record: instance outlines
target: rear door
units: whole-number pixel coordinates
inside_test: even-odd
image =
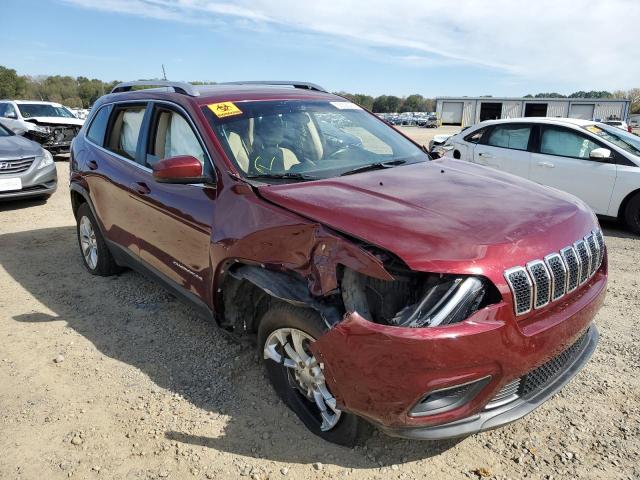
[[[520,176],[529,179],[530,171],[531,154],[528,149],[532,138],[532,125],[522,123],[506,123],[495,125],[485,134],[480,142],[475,146],[473,154],[473,162],[482,165],[490,167]]]
[[[584,201],[598,214],[607,214],[609,205],[616,179],[617,169],[614,159],[604,162],[589,159],[591,150],[598,148],[608,148],[594,137],[576,130],[558,126],[540,125],[539,144],[532,156],[531,180],[571,193]]]
[[[210,249],[211,227],[215,210],[216,189],[210,185],[198,184],[176,184],[158,183],[153,178],[153,165],[162,159],[182,155],[194,156],[202,163],[205,172],[213,175],[213,167],[202,140],[186,112],[175,104],[155,102],[150,109],[148,119],[143,128],[141,164],[132,192],[136,222],[133,230],[138,240],[141,259],[157,273],[201,298],[209,298],[210,292],[208,286],[210,260],[209,255]]]
[[[88,147],[82,158],[86,171],[85,177],[89,188],[89,193],[94,207],[107,239],[134,255],[138,255],[138,247],[134,230],[137,223],[141,221],[134,206],[132,186],[141,170],[137,161],[140,130],[148,105],[144,102],[107,105],[101,108],[92,119],[85,138]],[[108,118],[106,133],[103,124]]]

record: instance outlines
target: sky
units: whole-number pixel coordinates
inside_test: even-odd
[[[265,80],[302,80],[319,84],[331,91],[344,91],[374,95],[389,94],[404,96],[415,92],[428,97],[469,95],[519,96],[544,92],[570,93],[580,90],[610,90],[640,87],[640,1],[636,0],[324,0],[239,0],[232,2],[213,0],[0,0],[0,64],[30,75],[59,74],[113,80],[130,80],[161,77],[163,63],[169,80],[204,81]]]

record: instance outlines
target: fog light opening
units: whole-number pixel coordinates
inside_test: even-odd
[[[410,412],[408,416],[415,417],[420,417],[438,414],[453,410],[467,403],[471,400],[489,383],[491,376],[487,376],[477,380],[429,392],[425,397],[416,404]]]

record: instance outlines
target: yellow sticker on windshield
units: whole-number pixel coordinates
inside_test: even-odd
[[[208,107],[218,118],[224,118],[230,116],[239,115],[243,113],[234,103],[230,102],[219,102],[221,103],[209,104]]]
[[[595,134],[599,134],[603,131],[600,128],[594,125],[591,125],[584,128],[590,132]]]

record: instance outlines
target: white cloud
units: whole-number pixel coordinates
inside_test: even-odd
[[[434,65],[455,63],[489,69],[505,75],[505,80],[525,81],[533,80],[560,85],[565,84],[587,88],[613,88],[637,86],[640,79],[640,66],[637,51],[637,29],[640,22],[640,2],[633,0],[611,0],[596,2],[592,0],[501,0],[484,1],[464,0],[406,0],[391,2],[383,0],[325,0],[320,2],[257,0],[239,0],[231,2],[205,0],[64,0],[83,7],[176,21],[206,23],[225,17],[244,20],[239,24],[249,28],[265,25],[319,34],[372,48],[390,48],[398,52],[397,59],[408,62],[430,60]]]

